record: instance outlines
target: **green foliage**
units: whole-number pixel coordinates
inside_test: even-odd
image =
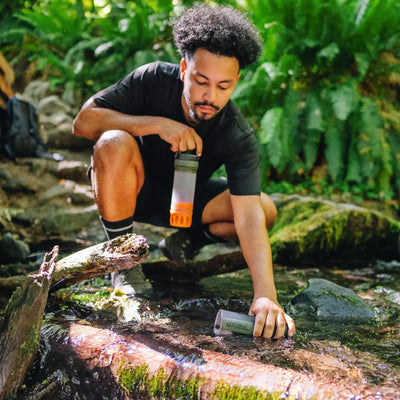
[[[15,23],[14,28],[0,31],[0,42],[3,47],[12,48],[11,54],[15,54],[12,64],[24,58],[37,62],[37,71],[48,76],[53,87],[60,85],[69,92],[65,94],[68,98],[71,91],[78,89],[87,96],[113,83],[139,65],[159,59],[176,62],[177,56],[170,41],[171,31],[169,20],[173,5],[165,0],[151,1],[129,1],[125,2],[103,1],[104,6],[96,6],[94,2],[78,0],[42,0],[29,7],[22,8],[14,13]]]
[[[227,0],[231,4],[246,11],[260,29],[263,41],[263,52],[259,62],[244,70],[233,97],[257,132],[265,187],[273,179],[283,187],[296,187],[299,183],[313,191],[312,185],[323,187],[327,194],[333,190],[352,192],[358,196],[388,199],[400,196],[400,115],[398,102],[400,82],[400,2],[395,0]],[[11,64],[28,68],[26,60],[35,65],[38,74],[51,82],[53,88],[63,88],[65,98],[71,99],[77,91],[85,98],[114,82],[139,65],[158,59],[177,62],[178,56],[172,42],[171,26],[173,18],[194,1],[144,0],[119,2],[114,0],[16,0],[0,7],[0,45]]]
[[[400,3],[396,0],[381,1],[375,0],[259,0],[246,0],[246,8],[252,11],[252,17],[262,32],[264,50],[260,63],[245,71],[243,79],[234,95],[234,99],[250,118],[259,136],[262,165],[266,186],[268,177],[273,176],[275,180],[295,182],[307,176],[312,180],[320,167],[327,164],[326,181],[339,190],[347,190],[369,197],[389,199],[400,194],[399,177],[399,152],[393,150],[393,143],[399,143],[399,126],[389,131],[385,128],[387,115],[382,110],[388,107],[388,91],[393,91],[393,76],[400,76],[400,63],[396,57],[400,52]],[[392,103],[396,108],[398,97],[392,95]],[[388,52],[394,55],[389,62],[385,58]],[[397,92],[400,86],[397,78]]]

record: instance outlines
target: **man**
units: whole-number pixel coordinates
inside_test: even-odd
[[[258,148],[254,134],[237,107],[230,99],[240,76],[240,69],[256,61],[261,51],[260,39],[256,30],[243,14],[229,6],[211,6],[204,4],[188,10],[174,25],[174,39],[182,58],[179,66],[161,62],[152,63],[139,68],[115,84],[95,95],[85,103],[74,122],[74,134],[97,141],[93,152],[91,177],[96,203],[106,232],[109,238],[132,231],[133,220],[168,226],[175,153],[194,150],[199,157],[193,220],[191,228],[178,231],[160,243],[160,248],[169,258],[181,262],[193,256],[198,249],[209,243],[238,238],[253,280],[254,298],[249,312],[256,316],[254,335],[271,338],[276,323],[275,338],[283,337],[286,323],[289,328],[289,335],[293,335],[295,330],[294,322],[278,304],[273,276],[271,251],[267,229],[275,221],[276,209],[271,199],[260,191],[260,178]],[[222,165],[226,166],[228,180],[210,179],[212,173]]]

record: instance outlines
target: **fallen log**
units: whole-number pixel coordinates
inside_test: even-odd
[[[40,329],[50,289],[54,290],[98,276],[119,270],[128,269],[141,263],[148,255],[148,245],[146,239],[142,236],[129,234],[98,245],[92,246],[56,262],[58,255],[58,246],[54,247],[52,253],[47,253],[38,273],[29,275],[17,289],[7,305],[5,317],[0,328],[0,400],[16,392],[22,383],[26,372],[39,346]]]
[[[141,235],[131,234],[127,234],[106,242],[95,245],[77,252],[60,260],[57,264],[53,275],[51,291],[103,275],[116,271],[129,269],[141,263],[148,257],[149,251],[149,246],[145,237]]]
[[[145,260],[149,253],[149,247],[146,239],[142,235],[130,234],[118,237],[110,241],[98,244],[79,251],[58,261],[56,265],[51,284],[51,292],[67,286],[78,283],[85,280],[117,271],[131,268],[139,264]],[[21,285],[25,277],[19,276],[13,276],[6,278],[0,278],[0,288],[10,291]]]
[[[195,282],[204,277],[232,272],[245,268],[247,267],[241,251],[234,251],[229,253],[219,254],[207,260],[191,260],[185,263],[178,263],[171,261],[155,261],[142,264],[142,270],[146,278],[152,281],[161,282],[169,282],[184,283]]]
[[[397,389],[380,387],[375,388],[359,379],[353,383],[351,375],[346,379],[333,379],[265,364],[245,358],[197,348],[175,348],[164,341],[140,334],[122,335],[107,329],[101,329],[86,325],[73,323],[68,327],[69,341],[63,344],[69,348],[59,350],[66,352],[72,349],[79,359],[83,360],[88,370],[109,369],[117,382],[126,392],[128,399],[143,398],[163,399],[168,398],[230,399],[245,398],[287,398],[323,400],[358,398],[376,398],[395,399]]]
[[[40,330],[43,318],[44,311],[47,301],[51,278],[55,267],[56,260],[58,256],[58,247],[54,247],[50,253],[46,253],[44,260],[37,274],[31,274],[27,276],[22,285],[15,292],[7,306],[4,319],[0,329],[0,399],[8,398],[15,393],[22,383],[26,372],[30,365],[39,345]]]

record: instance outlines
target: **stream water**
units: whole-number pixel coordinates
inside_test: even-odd
[[[178,339],[192,341],[197,348],[223,352],[257,361],[308,373],[331,379],[353,379],[377,388],[376,399],[400,399],[400,304],[400,262],[391,262],[374,261],[347,269],[342,266],[314,267],[298,269],[275,266],[275,279],[280,303],[285,306],[298,291],[305,287],[309,278],[323,278],[352,289],[375,308],[376,318],[375,322],[359,323],[317,320],[313,318],[295,318],[297,331],[293,338],[278,340],[266,340],[239,335],[223,338],[215,338],[213,331],[214,318],[219,308],[247,313],[252,297],[252,284],[250,275],[246,269],[231,273],[202,279],[197,285],[151,286],[137,273],[137,297],[141,304],[139,311],[144,322],[151,321],[153,331],[155,325],[168,326],[168,333],[179,333]],[[61,360],[48,343],[68,341],[67,329],[62,328],[66,321],[79,321],[126,331],[135,330],[133,322],[125,325],[117,322],[113,316],[96,312],[92,309],[91,297],[107,297],[110,293],[104,285],[109,282],[97,279],[77,286],[71,291],[51,296],[42,332],[41,352],[26,383],[26,390],[17,399],[25,399],[29,391],[40,383],[47,379],[53,391],[39,398],[66,399],[125,399],[120,389],[112,384],[112,378],[104,371],[87,372],[71,355]],[[391,395],[379,394],[379,387],[390,388]]]

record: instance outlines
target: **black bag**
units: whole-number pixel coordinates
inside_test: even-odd
[[[12,97],[8,100],[7,107],[7,117],[8,121],[5,129],[1,129],[0,141],[1,147],[6,156],[13,159],[17,157],[32,157],[49,158],[53,159],[53,155],[48,152],[48,149],[41,137],[39,132],[37,112],[33,105],[16,97]]]

